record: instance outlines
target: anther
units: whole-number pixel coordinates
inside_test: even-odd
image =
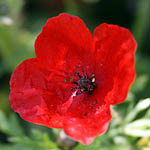
[[[95,82],[95,78],[92,78],[92,82],[94,83]]]

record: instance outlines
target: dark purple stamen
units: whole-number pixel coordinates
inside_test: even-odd
[[[96,88],[96,84],[95,81],[96,83],[95,75],[93,74],[90,75],[90,78],[86,72],[85,76],[81,76],[78,71],[77,73],[76,71],[76,75],[80,78],[79,79],[77,82],[73,80],[72,83],[76,84],[77,86],[78,87],[74,89],[78,89],[81,91],[77,93],[79,94],[80,93],[84,93],[85,92],[91,94],[94,90]]]

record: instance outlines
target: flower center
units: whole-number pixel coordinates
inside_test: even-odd
[[[96,86],[95,82],[95,78],[89,79],[85,77],[81,77],[79,81],[78,79],[78,88],[81,92],[81,93],[85,92],[92,93],[94,90]]]
[[[78,94],[87,92],[86,93],[92,94],[92,93],[96,87],[96,81],[95,74],[91,74],[89,77],[87,74],[82,76],[78,73],[80,72],[76,72],[76,75],[80,78],[77,82],[72,79],[71,78],[71,82],[77,85],[77,87],[75,88],[71,88],[71,90],[79,89],[77,90],[80,90],[76,93]]]

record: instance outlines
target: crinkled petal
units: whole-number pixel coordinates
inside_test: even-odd
[[[92,36],[90,32],[86,26],[80,18],[63,13],[63,14],[60,15],[56,17],[49,19],[45,26],[44,26],[42,31],[35,41],[35,48],[37,57],[41,62],[46,67],[51,70],[52,69],[56,69],[67,70],[67,73],[68,72],[77,65],[91,60],[91,59],[88,58],[91,57]]]
[[[10,82],[10,89],[13,91],[21,91],[21,90],[34,88],[36,89],[47,90],[47,79],[50,74],[51,73],[44,69],[43,70],[36,58],[32,58],[24,61],[17,67],[12,76]]]
[[[52,100],[52,97],[43,91],[42,91],[35,89],[28,89],[30,90],[25,90],[17,92],[13,91],[11,92],[9,97],[10,101],[10,104],[12,108],[15,112],[18,112],[23,119],[37,124],[47,126],[53,128],[63,128],[63,119],[56,111],[56,107],[52,104],[49,106],[48,107],[45,101],[45,98]]]
[[[79,141],[84,144],[87,145],[91,143],[93,143],[92,142],[96,136],[103,135],[101,134],[105,133],[108,128],[111,118],[111,116],[110,109],[108,105],[102,105],[96,112],[89,116],[88,115],[83,117],[81,116],[77,118],[78,117],[69,117],[71,116],[66,117],[64,124],[64,130],[66,133],[68,135],[75,140]]]
[[[79,141],[84,144],[87,145],[91,143],[94,139],[97,136],[102,134],[106,132],[107,129],[111,119],[109,104],[106,104],[105,101],[103,101],[102,97],[98,88],[96,89],[95,89],[94,93],[90,95],[89,93],[80,94],[76,96],[76,90],[72,95],[72,102],[68,108],[67,109],[66,115],[64,123],[64,129],[67,134],[75,140]]]
[[[105,23],[96,28],[94,32],[95,52],[95,58],[99,67],[101,72],[107,74],[109,77],[113,87],[109,92],[105,100],[106,101],[111,104],[118,104],[124,101],[127,95],[129,88],[135,77],[135,62],[134,58],[136,47],[136,43],[131,33],[126,29],[122,27],[120,27],[116,25],[109,25]],[[103,88],[108,88],[109,84],[105,84]]]
[[[10,81],[10,85],[11,93],[9,99],[10,99],[10,103],[14,111],[18,112],[21,116],[24,119],[31,122],[44,125],[49,127],[62,128],[63,126],[63,121],[62,117],[57,108],[60,105],[64,103],[67,98],[67,94],[69,98],[69,94],[65,92],[64,88],[68,89],[67,85],[61,83],[62,78],[58,76],[56,76],[42,68],[40,63],[38,62],[36,58],[32,58],[34,59],[30,59],[26,60],[17,67],[12,76]]]

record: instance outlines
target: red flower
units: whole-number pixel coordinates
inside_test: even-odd
[[[131,33],[127,29],[114,25],[109,25],[105,23],[99,26],[95,29],[93,37],[88,29],[81,19],[67,14],[63,14],[48,20],[42,31],[35,41],[36,58],[33,58],[26,60],[19,65],[11,77],[10,86],[11,90],[10,97],[10,103],[14,111],[18,112],[22,118],[30,122],[46,126],[52,128],[61,128],[65,130],[66,134],[74,139],[83,143],[84,144],[90,144],[96,136],[100,135],[106,132],[111,118],[110,105],[118,104],[124,101],[127,95],[129,88],[135,77],[135,71],[134,67],[135,63],[134,59],[134,55],[136,47],[136,43]]]

